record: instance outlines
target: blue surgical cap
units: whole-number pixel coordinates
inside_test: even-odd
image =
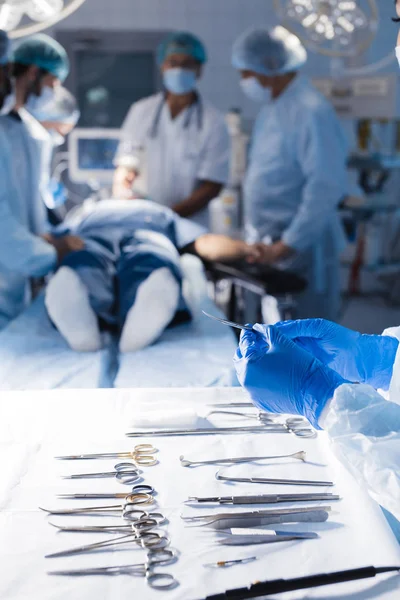
[[[66,52],[62,46],[56,41],[50,37],[44,34],[37,34],[26,39],[16,46],[12,54],[12,62],[27,65],[34,65],[50,73],[56,77],[61,81],[65,80],[69,72],[69,60]]]
[[[171,55],[176,54],[180,54],[189,56],[193,58],[201,64],[207,63],[207,53],[204,44],[196,37],[189,33],[181,32],[177,32],[169,35],[159,46],[157,56],[159,66]]]
[[[287,73],[295,71],[302,67],[306,62],[308,54],[298,38],[280,25],[272,30],[261,28],[254,28],[247,31],[238,38],[233,46],[232,59],[232,63],[235,68],[239,70],[247,70],[268,76]]]
[[[9,61],[9,55],[10,43],[8,35],[5,31],[1,30],[0,31],[0,65],[4,65],[8,63]]]

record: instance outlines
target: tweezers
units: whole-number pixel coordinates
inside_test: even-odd
[[[255,331],[252,326],[242,325],[238,323],[234,322],[221,318],[215,316],[210,314],[203,310],[202,309],[202,313],[206,316],[211,319],[219,322],[225,325],[241,330],[254,332]]]
[[[340,496],[329,493],[313,494],[309,494],[304,494],[259,495],[213,497],[189,497],[185,504],[190,503],[206,503],[229,504],[237,505],[256,504],[272,504],[288,502],[301,502],[324,501],[333,501],[340,500]]]

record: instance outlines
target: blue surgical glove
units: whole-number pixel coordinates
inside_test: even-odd
[[[276,326],[265,326],[256,324],[253,331],[243,331],[234,360],[237,376],[242,386],[249,392],[254,403],[259,409],[275,413],[286,413],[305,416],[314,427],[318,428],[318,421],[327,402],[332,398],[337,387],[347,382],[338,374],[324,365],[309,353],[281,333]]]
[[[387,390],[390,385],[394,364],[399,343],[397,339],[388,336],[372,335],[363,335],[326,320],[320,319],[312,319],[284,322],[276,325],[280,332],[297,343],[326,365],[337,372],[344,378],[352,382],[366,383],[377,389]]]

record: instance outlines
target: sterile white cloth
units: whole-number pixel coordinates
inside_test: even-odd
[[[118,390],[23,392],[4,392],[0,401],[0,463],[2,476],[0,480],[0,598],[10,600],[89,600],[159,599],[162,595],[171,600],[197,600],[207,595],[269,578],[292,577],[355,567],[400,564],[400,549],[379,508],[357,484],[330,452],[325,433],[315,439],[299,439],[290,434],[244,434],[229,436],[127,439],[124,435],[126,431],[125,415],[142,408],[192,406],[198,408],[210,403],[240,401],[248,398],[241,389]],[[53,459],[56,454],[131,450],[135,444],[150,441],[159,449],[159,465],[145,469],[144,479],[157,489],[157,506],[169,519],[167,530],[173,545],[181,554],[176,565],[162,567],[180,580],[180,587],[165,594],[150,590],[142,578],[118,577],[56,578],[45,575],[48,570],[124,564],[143,561],[144,554],[139,548],[56,559],[44,559],[45,554],[103,538],[100,534],[57,534],[37,507],[68,507],[82,505],[79,501],[58,500],[55,496],[59,493],[123,491],[124,487],[112,479],[71,481],[60,479],[59,475],[111,469],[118,460],[60,462]],[[226,507],[192,508],[181,504],[189,496],[311,491],[316,489],[250,484],[226,484],[215,480],[216,467],[182,468],[178,457],[208,459],[225,456],[292,453],[300,450],[307,451],[309,464],[288,461],[268,466],[247,467],[246,474],[253,473],[291,478],[332,479],[337,487],[320,491],[336,491],[343,497],[340,502],[332,503],[333,511],[328,522],[317,525],[291,525],[284,528],[318,531],[321,539],[280,545],[230,548],[216,547],[214,531],[185,527],[179,515],[226,511]],[[400,577],[392,576],[285,595],[285,599],[395,600],[399,599]],[[229,569],[207,569],[201,566],[205,563],[255,555],[260,559],[250,564]],[[53,523],[85,524],[105,521],[101,518],[81,518],[51,517]],[[222,417],[214,415],[214,424],[228,425]],[[232,475],[239,467],[232,467]]]

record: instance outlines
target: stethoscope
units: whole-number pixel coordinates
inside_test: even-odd
[[[191,123],[193,118],[197,118],[197,125],[198,131],[201,131],[203,127],[204,117],[204,109],[202,100],[199,94],[196,93],[196,100],[187,110],[184,123],[184,129],[188,129]],[[158,134],[159,125],[162,113],[163,108],[166,101],[166,95],[164,94],[158,106],[151,126],[149,135],[150,139],[156,139]]]

